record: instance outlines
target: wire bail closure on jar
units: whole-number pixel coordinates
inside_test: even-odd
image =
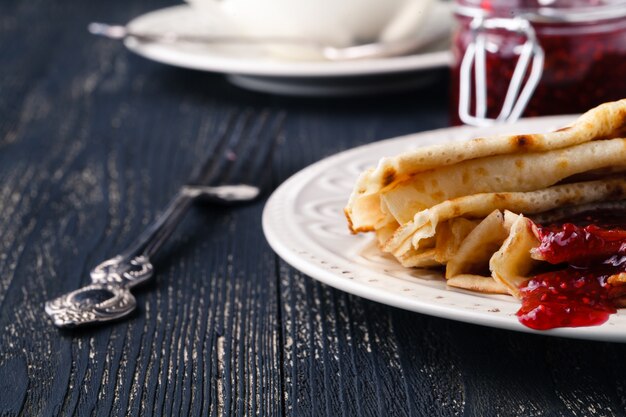
[[[470,25],[472,40],[469,44],[463,57],[460,68],[459,107],[459,117],[463,123],[476,126],[488,126],[497,123],[513,122],[520,118],[542,76],[544,60],[544,52],[538,42],[534,29],[528,20],[520,17],[510,18],[487,18],[483,16],[475,16]],[[519,57],[509,84],[502,108],[498,116],[494,119],[487,118],[487,75],[486,66],[487,38],[485,31],[499,29],[516,33],[524,36],[526,40],[520,49]],[[474,80],[476,92],[475,107],[475,115],[471,115],[472,77],[472,67],[474,71]],[[522,87],[530,64],[530,70],[526,84]]]

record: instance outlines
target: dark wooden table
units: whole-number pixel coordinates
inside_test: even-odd
[[[107,415],[463,416],[622,416],[626,405],[626,345],[560,339],[485,328],[412,313],[371,302],[324,286],[288,266],[273,253],[263,237],[260,220],[264,201],[232,210],[197,208],[186,219],[157,262],[157,280],[137,293],[140,310],[127,321],[76,332],[58,331],[43,314],[43,301],[88,282],[89,269],[125,246],[161,209],[229,120],[247,112],[253,121],[263,117],[278,120],[277,133],[264,129],[258,135],[280,135],[272,169],[275,186],[300,169],[337,151],[384,138],[448,125],[445,70],[431,86],[404,94],[353,99],[290,99],[243,91],[229,85],[221,76],[166,67],[129,54],[121,44],[88,36],[84,28],[90,20],[123,22],[143,12],[173,4],[169,1],[2,0],[0,7],[0,355],[0,414],[4,416]]]

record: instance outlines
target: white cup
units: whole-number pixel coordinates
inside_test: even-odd
[[[399,41],[416,34],[420,23],[427,14],[432,0],[186,0],[200,12],[220,13],[229,23],[235,25],[240,32],[249,36],[299,38],[310,39],[339,47],[379,41]],[[278,48],[288,55],[293,55],[294,48]]]

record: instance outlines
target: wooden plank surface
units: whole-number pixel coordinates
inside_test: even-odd
[[[377,304],[324,286],[299,273],[277,258],[263,238],[260,219],[264,200],[233,210],[196,207],[156,260],[157,280],[136,293],[140,309],[131,319],[108,326],[72,332],[56,330],[43,314],[43,301],[88,282],[89,268],[123,248],[158,212],[220,135],[248,134],[266,140],[277,135],[279,140],[272,169],[275,186],[303,167],[337,151],[388,137],[447,125],[447,83],[444,72],[438,72],[433,86],[403,94],[353,99],[297,99],[245,92],[227,84],[221,76],[165,67],[129,54],[120,44],[87,36],[84,28],[90,20],[122,22],[144,12],[175,3],[166,0],[91,2],[68,0],[64,2],[3,0],[0,4],[0,324],[0,416],[108,415],[313,416],[623,416],[626,405],[625,345],[566,340],[508,332],[437,319]],[[228,123],[248,113],[251,126],[267,118],[273,121],[254,133]]]

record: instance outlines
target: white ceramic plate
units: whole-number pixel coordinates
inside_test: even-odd
[[[519,324],[515,313],[521,304],[510,296],[484,295],[446,287],[445,281],[440,273],[423,269],[402,268],[395,260],[378,251],[372,235],[350,235],[343,210],[358,174],[368,167],[375,166],[380,157],[394,155],[412,148],[437,143],[466,140],[475,137],[493,134],[542,132],[561,127],[573,120],[574,115],[523,120],[513,125],[484,128],[459,127],[437,130],[374,143],[343,152],[318,162],[304,169],[282,184],[269,199],[263,214],[263,227],[267,240],[276,253],[295,268],[324,283],[347,292],[388,305],[435,316],[487,326],[554,336],[622,342],[626,341],[626,312],[622,310],[601,326],[581,328],[565,328],[538,332]]]
[[[385,83],[376,83],[364,78],[375,76],[423,71],[447,66],[451,61],[451,55],[446,44],[414,55],[390,58],[336,62],[324,61],[301,61],[276,58],[259,46],[240,46],[152,43],[137,43],[131,39],[124,43],[132,51],[151,60],[170,65],[197,70],[218,72],[227,74],[231,82],[245,88],[260,91],[294,95],[326,95],[359,94],[375,87],[380,92]],[[233,29],[226,27],[221,17],[199,13],[187,5],[179,5],[150,12],[133,19],[128,25],[132,31],[154,33],[169,32],[198,35],[209,35],[213,33],[232,33]],[[449,25],[451,20],[449,16],[445,19],[429,19],[427,24]],[[346,87],[346,77],[363,77],[365,82],[357,86],[354,81]],[[407,80],[407,86],[416,85],[415,80]],[[398,89],[398,79],[391,89]],[[321,88],[315,88],[315,84],[319,84]]]

